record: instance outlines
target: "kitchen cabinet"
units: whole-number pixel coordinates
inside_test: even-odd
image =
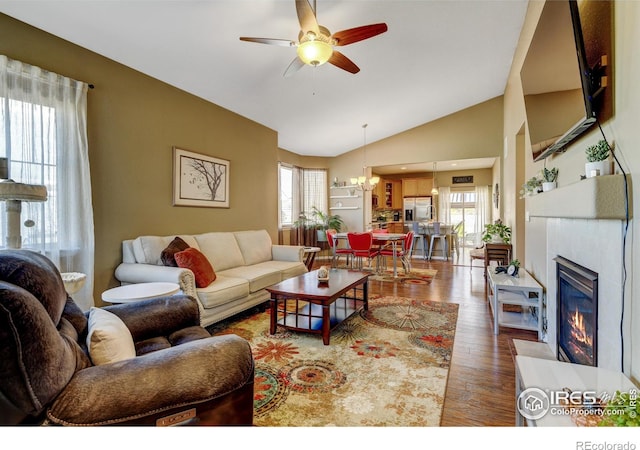
[[[406,178],[402,180],[402,189],[403,197],[412,197],[427,196],[431,195],[431,191],[433,184],[433,180],[430,178]]]
[[[396,209],[401,209],[403,200],[402,187],[402,180],[383,180],[384,192],[381,207],[385,208]]]
[[[387,225],[387,229],[389,233],[404,233],[404,224],[401,222],[388,222]]]

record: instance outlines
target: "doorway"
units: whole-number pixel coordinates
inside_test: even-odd
[[[452,225],[462,224],[458,231],[458,241],[462,247],[475,247],[480,239],[474,232],[476,229],[477,216],[476,209],[476,194],[475,190],[466,190],[464,191],[454,191],[450,192],[450,216]]]

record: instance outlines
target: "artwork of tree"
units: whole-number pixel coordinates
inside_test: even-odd
[[[186,181],[195,188],[197,192],[201,194],[203,199],[212,200],[224,200],[224,191],[219,192],[219,189],[223,182],[226,175],[226,166],[212,162],[193,158],[185,158],[190,161],[185,165],[186,169],[183,176]]]
[[[174,147],[174,181],[173,204],[177,206],[195,206],[221,208],[229,208],[229,173],[230,161]]]

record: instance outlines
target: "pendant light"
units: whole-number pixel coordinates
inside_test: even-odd
[[[437,186],[437,177],[436,162],[434,162],[433,165],[433,186],[431,192],[432,195],[437,196],[439,193]]]
[[[362,124],[363,132],[363,142],[364,140],[363,149],[363,175],[358,177],[354,177],[350,178],[351,184],[355,186],[359,189],[363,191],[369,191],[373,190],[380,180],[380,179],[377,175],[367,179],[366,150],[366,129],[369,124]]]

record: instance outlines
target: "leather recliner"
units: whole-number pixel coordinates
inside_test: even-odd
[[[88,318],[67,294],[59,272],[50,260],[40,254],[21,249],[0,251],[0,381],[0,425],[37,424],[82,426],[93,425],[161,425],[190,424],[221,425],[251,425],[253,421],[253,398],[254,362],[248,342],[235,335],[213,337],[199,325],[199,312],[196,301],[189,296],[181,295],[105,307],[119,317],[131,332],[136,348],[136,357],[116,362],[98,365],[93,364],[86,346]]]

